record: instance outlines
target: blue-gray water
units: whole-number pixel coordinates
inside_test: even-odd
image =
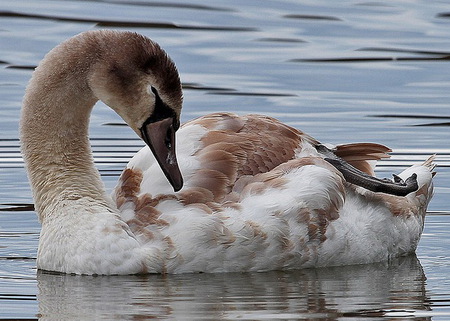
[[[150,0],[36,1],[2,0],[0,4],[0,319],[84,320],[101,319],[230,319],[251,320],[272,319],[372,320],[385,319],[450,320],[450,179],[450,98],[450,8],[447,1],[288,1],[154,1]],[[374,265],[288,272],[239,274],[126,277],[80,277],[36,273],[35,262],[39,225],[31,208],[32,200],[19,152],[18,121],[22,96],[32,70],[47,51],[63,40],[80,32],[97,28],[110,28],[132,30],[145,34],[160,43],[177,63],[184,86],[185,103],[182,118],[186,120],[214,111],[269,114],[303,130],[324,142],[338,143],[368,141],[386,144],[394,150],[392,159],[383,161],[377,172],[379,176],[387,176],[434,153],[438,154],[435,196],[430,205],[423,236],[415,257]],[[91,135],[95,158],[108,188],[112,189],[120,171],[131,155],[143,145],[129,128],[114,125],[123,121],[100,103],[93,113]]]

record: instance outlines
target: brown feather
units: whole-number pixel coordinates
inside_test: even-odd
[[[214,170],[208,169],[199,169],[196,173],[191,179],[189,183],[189,187],[199,188],[203,188],[211,192],[214,196],[214,201],[218,201],[222,200],[225,196],[229,189],[228,187],[230,183],[227,177],[222,172]]]
[[[374,160],[378,160],[391,157],[387,154],[393,150],[383,145],[374,143],[353,143],[351,144],[345,144],[337,146],[335,152],[336,155],[342,158],[356,168],[370,175],[374,176],[374,170],[372,165],[367,161]]]

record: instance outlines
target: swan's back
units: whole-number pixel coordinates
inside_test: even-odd
[[[415,251],[422,227],[426,206],[417,211],[419,198],[410,195],[406,198],[370,192],[346,184],[341,174],[315,150],[316,140],[299,131],[268,117],[253,115],[242,117],[231,114],[212,114],[192,121],[184,125],[177,134],[178,160],[185,182],[183,189],[177,193],[173,192],[147,148],[142,149],[130,162],[120,179],[115,194],[116,201],[123,218],[145,246],[155,246],[160,248],[165,272],[184,272],[201,271],[212,272],[285,269],[329,265],[338,265],[378,261]],[[387,148],[374,144],[353,144],[338,148],[338,154],[371,172],[369,161],[386,157]],[[431,194],[431,174],[427,167],[421,176],[429,176],[421,188],[427,204]]]

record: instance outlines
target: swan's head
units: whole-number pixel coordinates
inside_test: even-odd
[[[99,58],[93,67],[89,79],[89,85],[95,96],[116,111],[124,120],[145,142],[149,146],[167,178],[176,192],[181,189],[183,182],[177,162],[175,151],[175,131],[180,127],[180,114],[182,106],[182,93],[180,79],[174,63],[162,49],[156,43],[145,37],[131,32],[122,32],[102,31],[102,37],[95,39],[101,46]],[[96,37],[98,32],[93,33]]]

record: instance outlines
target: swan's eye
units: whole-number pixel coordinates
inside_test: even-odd
[[[177,131],[179,129],[180,125],[180,121],[176,118],[174,118],[174,122],[173,126],[175,131]]]

